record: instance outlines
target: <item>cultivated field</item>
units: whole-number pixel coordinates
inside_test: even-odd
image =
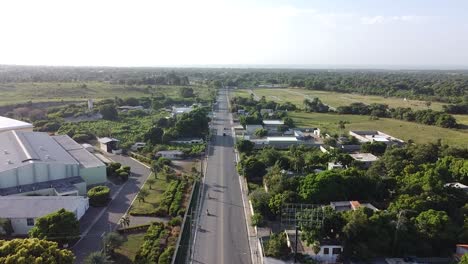
[[[434,126],[429,126],[415,123],[392,119],[384,118],[377,120],[370,120],[369,116],[351,115],[345,115],[317,113],[291,112],[288,115],[293,118],[297,127],[318,127],[323,131],[327,131],[331,133],[346,133],[350,130],[379,130],[406,141],[410,139],[417,143],[422,143],[435,142],[440,138],[444,144],[463,146],[468,147],[468,130],[465,129],[461,130],[448,129]],[[343,131],[339,129],[338,124],[340,120],[349,122]]]
[[[0,105],[19,103],[30,101],[34,102],[55,101],[68,101],[85,100],[89,98],[96,100],[118,97],[124,98],[129,97],[148,97],[154,94],[163,94],[170,97],[178,97],[178,94],[180,86],[158,85],[149,86],[147,85],[133,85],[113,84],[106,82],[99,82],[64,82],[10,83],[4,83],[0,84]],[[208,98],[211,90],[204,86],[189,86],[194,89],[195,93],[199,93],[201,98]]]
[[[425,101],[411,100],[405,100],[401,98],[376,96],[355,94],[341,93],[332,92],[291,88],[285,89],[275,88],[256,88],[252,90],[254,93],[257,97],[265,96],[267,100],[272,100],[280,103],[288,101],[293,103],[302,108],[304,99],[317,97],[324,103],[332,107],[336,107],[350,104],[354,102],[360,102],[368,104],[377,103],[386,104],[393,108],[400,107],[410,107],[417,110],[426,109],[441,110],[443,103],[436,102],[432,102],[430,106],[427,106]],[[233,95],[244,96],[250,96],[251,90],[237,90]]]

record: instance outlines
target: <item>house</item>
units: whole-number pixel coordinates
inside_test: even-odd
[[[188,107],[177,107],[173,106],[172,109],[171,114],[172,112],[172,117],[177,117],[175,116],[180,115],[186,113],[190,113],[194,108],[192,106]]]
[[[90,153],[79,144],[66,135],[56,136],[50,136],[46,133],[38,132],[9,131],[0,134],[0,165],[0,196],[17,195],[29,195],[33,194],[46,195],[86,195],[86,190],[87,186],[106,182],[106,166],[100,160]]]
[[[157,157],[161,157],[173,160],[182,159],[184,158],[184,154],[182,151],[176,150],[166,150],[164,151],[158,151],[156,155]]]
[[[13,235],[27,235],[29,231],[34,225],[36,219],[57,211],[63,208],[68,211],[73,212],[78,220],[83,216],[89,207],[89,199],[81,196],[9,196],[0,198],[0,219],[5,219],[10,221],[13,231]],[[0,234],[5,232],[0,226]]]
[[[354,160],[360,162],[365,168],[369,168],[374,162],[378,160],[378,157],[370,153],[352,153],[354,154],[349,154]]]
[[[29,123],[22,121],[17,120],[1,116],[0,117],[0,133],[13,130],[20,131],[27,131],[32,132],[33,130],[33,125]]]
[[[307,256],[317,261],[325,263],[336,263],[340,255],[343,251],[343,246],[337,241],[323,239],[319,241],[320,248],[318,252],[315,252],[312,245],[308,245],[302,238],[302,233],[300,230],[298,233],[299,235],[297,239],[295,230],[285,230],[287,242],[288,247],[294,252],[297,249],[297,252]],[[297,242],[297,247],[296,246],[296,240]]]
[[[178,138],[180,139],[170,141],[170,143],[177,144],[202,144],[204,142],[203,139],[199,138]]]
[[[328,162],[327,168],[328,170],[337,169],[343,169],[343,165],[340,163],[332,162]]]
[[[144,110],[144,107],[140,105],[136,106],[121,106],[117,108],[118,110],[123,112],[127,112],[131,110]]]
[[[239,109],[237,112],[238,115],[245,115],[246,113],[247,112],[243,109]]]
[[[335,202],[330,202],[330,206],[336,211],[340,212],[344,211],[357,210],[358,208],[365,207],[370,209],[374,211],[378,211],[378,209],[370,203],[361,203],[357,201],[339,201]]]
[[[253,135],[255,132],[255,131],[259,129],[263,129],[263,126],[262,125],[254,124],[247,124],[245,129],[247,134],[249,135]]]
[[[349,135],[350,135],[358,139],[360,143],[375,142],[382,142],[388,145],[403,145],[404,141],[400,139],[391,136],[380,131],[349,131]]]
[[[105,152],[110,153],[114,153],[118,152],[119,148],[118,147],[119,140],[114,138],[104,137],[102,138],[98,138],[98,142],[100,143],[100,149]]]
[[[281,130],[280,128],[284,125],[284,121],[280,120],[263,120],[263,122],[264,128],[270,132],[276,133],[281,132]]]
[[[258,148],[256,149],[267,147],[272,147],[280,149],[287,149],[292,145],[304,145],[312,147],[318,147],[320,144],[316,141],[313,139],[307,139],[301,140],[294,136],[267,136],[269,137],[258,139],[250,139],[250,141],[254,143],[254,148]]]
[[[454,183],[448,183],[444,185],[444,187],[448,187],[460,189],[468,193],[468,186],[465,185],[461,183],[457,182],[452,182]]]

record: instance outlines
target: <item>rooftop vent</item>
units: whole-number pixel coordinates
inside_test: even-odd
[[[3,150],[4,154],[9,154],[7,150],[5,150],[7,149]]]
[[[7,160],[7,164],[12,164],[14,163],[10,160]]]

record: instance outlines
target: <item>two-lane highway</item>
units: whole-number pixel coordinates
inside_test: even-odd
[[[214,113],[215,115],[212,122],[212,128],[218,132],[213,137],[208,157],[204,186],[204,193],[202,194],[201,213],[195,238],[194,251],[192,263],[215,264],[228,263],[239,264],[246,263],[251,263],[251,258],[243,204],[240,187],[239,177],[236,171],[234,147],[231,132],[232,120],[228,108],[227,90],[221,90],[218,97],[218,103]]]

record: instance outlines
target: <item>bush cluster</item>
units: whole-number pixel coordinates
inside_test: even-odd
[[[110,189],[106,186],[96,186],[89,190],[87,194],[91,205],[97,207],[101,206],[105,206],[110,199]]]

